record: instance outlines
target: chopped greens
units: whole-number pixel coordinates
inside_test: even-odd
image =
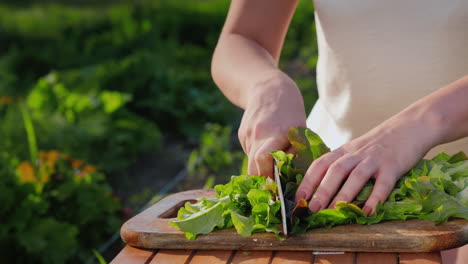
[[[367,217],[360,207],[369,196],[375,183],[370,179],[353,202],[349,203],[343,201],[337,202],[334,209],[327,209],[314,213],[308,209],[306,201],[293,202],[296,191],[307,169],[313,161],[330,150],[318,135],[307,128],[292,127],[288,134],[291,145],[296,149],[296,155],[286,153],[282,151],[273,151],[272,154],[278,166],[292,234],[303,233],[310,229],[318,227],[331,227],[344,224],[373,224],[388,220],[422,219],[432,221],[438,224],[442,223],[453,217],[468,219],[468,158],[462,151],[452,156],[442,152],[431,160],[423,159],[412,169],[400,178],[386,202],[378,205],[374,214]],[[217,229],[234,227],[241,236],[248,236],[256,232],[273,232],[280,239],[279,233],[280,215],[280,202],[276,198],[278,185],[272,180],[266,177],[241,175],[232,177],[230,183],[215,186],[216,198],[211,199],[199,198],[196,204],[188,203],[180,209],[176,220],[169,224],[183,231],[188,239],[195,239],[198,234],[205,234]]]
[[[178,220],[170,222],[170,225],[184,231],[187,238],[193,240],[199,234],[205,234],[217,229],[229,228],[234,227],[241,236],[249,236],[253,233],[258,232],[272,232],[279,236],[279,230],[276,225],[281,223],[279,215],[280,203],[276,198],[276,193],[277,187],[275,182],[269,178],[258,176],[252,176],[242,175],[240,176],[233,176],[230,182],[224,185],[219,185],[215,186],[216,198],[209,199],[201,198],[194,204],[187,202],[184,207],[180,208],[177,218]]]

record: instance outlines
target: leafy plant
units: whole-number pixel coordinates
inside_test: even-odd
[[[225,1],[205,2],[167,1],[121,1],[100,6],[88,5],[77,7],[69,5],[38,4],[27,7],[12,6],[0,4],[0,26],[2,30],[0,49],[5,55],[0,57],[0,95],[19,97],[27,96],[39,78],[52,73],[66,89],[77,94],[93,92],[110,91],[131,95],[124,107],[127,112],[164,126],[164,132],[186,137],[194,141],[203,129],[203,121],[227,124],[238,116],[233,107],[215,86],[211,79],[209,70],[212,52],[223,23],[227,5]],[[58,24],[54,21],[65,21]]]
[[[115,231],[121,224],[117,214],[120,208],[119,202],[113,197],[109,186],[103,183],[104,175],[97,172],[95,167],[86,164],[82,161],[73,159],[56,151],[39,152],[39,159],[36,166],[27,161],[19,163],[16,159],[3,155],[1,159],[0,172],[0,199],[2,203],[0,210],[0,217],[2,224],[0,231],[0,259],[2,263],[78,263],[83,261],[92,254],[92,249],[97,247],[109,235]]]
[[[4,126],[0,127],[0,133],[3,139],[0,143],[2,150],[23,159],[27,158],[27,153],[32,153],[24,143],[24,138],[32,138],[36,149],[58,149],[72,156],[90,161],[99,166],[101,170],[114,173],[120,173],[136,160],[140,153],[159,150],[161,137],[157,127],[152,123],[126,110],[125,106],[132,96],[121,92],[103,90],[99,91],[91,89],[83,91],[72,90],[59,81],[57,74],[51,74],[46,77],[40,79],[26,99],[7,105],[3,118]],[[25,137],[25,127],[33,130],[35,135]],[[15,122],[18,118],[22,118],[27,117],[29,122],[21,123]]]

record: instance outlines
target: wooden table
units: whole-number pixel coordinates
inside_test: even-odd
[[[165,263],[172,264],[236,264],[240,263],[245,264],[349,264],[371,264],[375,263],[380,264],[430,264],[441,263],[440,252],[430,253],[367,253],[323,254],[316,255],[309,251],[263,251],[219,250],[170,250],[166,249],[156,250],[141,249],[129,246],[126,246],[115,258],[111,263],[114,264],[125,264],[129,263],[142,264],[161,264]]]

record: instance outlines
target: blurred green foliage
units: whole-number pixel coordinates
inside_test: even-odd
[[[39,78],[55,71],[65,88],[81,93],[103,90],[124,92],[133,95],[125,108],[129,111],[156,123],[166,132],[196,139],[206,121],[225,123],[232,121],[234,109],[212,83],[209,71],[210,57],[223,23],[227,1],[127,1],[110,5],[77,7],[54,4],[32,5],[25,8],[17,7],[0,6],[0,23],[2,32],[0,39],[0,62],[0,90],[4,96],[23,96],[29,93]]]
[[[160,133],[154,123],[150,122],[139,116],[126,110],[124,106],[131,96],[120,92],[102,90],[82,93],[69,89],[58,81],[53,73],[45,78],[41,78],[29,94],[25,101],[30,111],[35,128],[38,142],[41,149],[59,149],[67,154],[87,160],[97,165],[106,172],[114,172],[125,169],[137,159],[139,153],[155,149],[160,140]],[[0,129],[3,139],[0,143],[1,150],[25,159],[25,154],[27,150],[27,146],[22,122],[18,122],[22,117],[17,104],[13,103],[5,107],[3,116],[4,124]]]
[[[211,188],[215,182],[223,183],[229,180],[232,175],[237,175],[240,173],[239,169],[246,157],[244,153],[236,148],[236,147],[231,136],[231,128],[228,126],[222,126],[218,124],[211,124],[209,123],[205,125],[205,129],[201,135],[199,141],[199,147],[191,152],[187,164],[188,176],[191,182],[205,183],[204,187]]]
[[[121,205],[113,195],[108,185],[104,183],[104,175],[95,171],[94,167],[85,164],[78,160],[74,160],[55,151],[41,153],[37,166],[33,166],[28,162],[19,163],[19,161],[4,154],[0,156],[0,199],[2,203],[0,210],[1,227],[0,232],[0,263],[82,263],[92,255],[92,250],[117,229],[121,224],[118,214]]]

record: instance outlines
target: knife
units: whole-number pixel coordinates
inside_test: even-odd
[[[278,190],[278,194],[277,197],[279,200],[281,205],[280,208],[281,215],[282,221],[283,233],[286,237],[288,234],[288,227],[286,213],[286,209],[284,197],[282,188],[281,183],[280,175],[278,167],[276,163],[276,161],[274,161],[274,171],[275,181],[277,185]]]

